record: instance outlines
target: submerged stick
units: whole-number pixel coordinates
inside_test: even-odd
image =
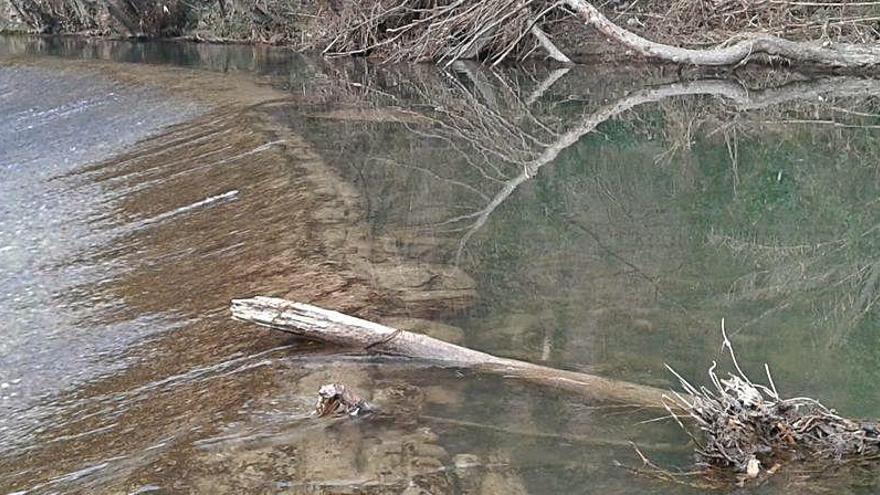
[[[351,316],[309,305],[270,297],[258,296],[253,298],[232,300],[231,308],[234,318],[291,333],[304,338],[350,348],[356,348],[378,353],[432,360],[520,379],[573,392],[597,399],[616,401],[632,405],[656,408],[663,407],[663,396],[667,393],[660,389],[601,377],[594,375],[545,367],[513,359],[502,358],[423,335],[393,328]]]

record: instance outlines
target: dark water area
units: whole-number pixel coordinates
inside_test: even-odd
[[[74,38],[0,37],[0,410],[0,493],[701,493],[701,489],[635,474],[625,466],[641,467],[630,441],[659,465],[690,469],[692,444],[672,421],[648,422],[663,413],[430,363],[331,349],[230,320],[229,299],[261,294],[303,301],[433,335],[502,356],[664,388],[678,387],[665,363],[701,384],[712,361],[728,366],[720,345],[722,319],[746,371],[763,382],[766,362],[782,395],[816,397],[848,417],[875,417],[880,393],[880,165],[880,81],[842,77],[810,78],[791,73],[738,73],[736,79],[679,80],[677,72],[660,67],[519,68],[370,66],[359,61],[316,61],[280,49],[183,43],[98,42]],[[784,471],[761,486],[732,490],[765,493],[876,493],[876,474],[868,470],[809,479]],[[310,417],[320,384],[342,381],[378,405],[381,414],[361,420]]]

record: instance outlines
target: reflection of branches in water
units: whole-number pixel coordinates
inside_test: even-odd
[[[671,162],[687,164],[692,139],[699,135],[720,138],[730,160],[735,200],[738,196],[735,188],[744,186],[740,162],[743,158],[742,139],[759,134],[777,133],[783,141],[791,134],[760,123],[808,114],[825,120],[819,115],[846,116],[854,125],[876,117],[865,104],[880,94],[880,81],[847,77],[828,77],[810,81],[789,82],[769,89],[753,90],[736,81],[713,79],[674,83],[645,88],[573,115],[574,105],[590,103],[576,96],[545,97],[576,71],[563,69],[548,73],[543,80],[513,77],[493,69],[462,63],[442,72],[418,71],[416,77],[393,81],[393,86],[409,93],[384,102],[397,106],[403,100],[419,102],[407,110],[415,117],[401,122],[412,134],[426,139],[418,143],[435,156],[438,143],[450,156],[434,161],[378,159],[383,163],[416,171],[433,183],[464,193],[464,197],[443,203],[444,216],[427,221],[421,226],[434,232],[457,233],[455,257],[459,263],[470,241],[484,228],[494,213],[545,166],[604,123],[617,118],[640,105],[658,103],[666,125],[659,129],[661,139],[655,142],[668,149],[655,160],[661,165]],[[765,316],[793,306],[792,295],[830,287],[850,300],[836,304],[838,315],[846,314],[853,322],[877,306],[880,278],[876,257],[847,255],[851,245],[836,241],[814,246],[762,245],[721,232],[709,238],[710,245],[723,246],[728,252],[744,257],[760,268],[736,281],[731,300],[754,301],[780,300]],[[832,258],[853,258],[835,267]],[[681,100],[681,96],[703,96]],[[713,100],[718,107],[706,105]]]
[[[739,333],[771,315],[791,307],[795,296],[815,291],[832,291],[841,295],[832,299],[821,320],[832,324],[834,330],[829,344],[838,344],[847,332],[852,328],[880,302],[880,260],[859,258],[851,259],[846,253],[855,249],[852,239],[844,238],[808,245],[793,245],[760,243],[728,235],[712,234],[709,239],[711,245],[722,246],[737,256],[746,257],[766,268],[749,273],[735,280],[730,291],[730,297],[736,300],[752,301],[780,298],[780,303],[737,328],[735,333]],[[872,233],[870,228],[855,239],[863,238]]]
[[[532,158],[528,160],[521,159],[527,152],[517,150],[517,159],[507,160],[520,163],[524,166],[518,175],[506,181],[489,203],[470,218],[477,218],[465,229],[455,258],[460,259],[468,240],[483,226],[494,211],[502,204],[524,183],[536,175],[541,168],[554,160],[564,151],[601,124],[637,106],[679,96],[706,95],[723,98],[731,102],[738,111],[761,109],[795,100],[818,98],[831,94],[841,96],[859,96],[880,94],[880,81],[845,78],[829,78],[811,82],[790,84],[779,88],[759,91],[751,91],[737,83],[725,80],[709,80],[675,83],[637,91],[584,116],[579,123],[557,137],[556,141],[545,145],[534,146],[531,150]],[[473,100],[471,108],[481,114],[478,102]],[[464,120],[460,115],[458,120]]]
[[[666,117],[666,124],[663,132],[666,149],[657,155],[654,160],[656,164],[670,165],[674,160],[689,159],[695,134],[700,124],[705,121],[710,111],[709,107],[695,98],[681,101],[670,102],[666,101],[659,103],[661,111]]]
[[[421,103],[416,110],[430,126],[405,124],[414,134],[445,143],[473,173],[438,174],[426,166],[397,163],[457,188],[482,203],[478,207],[431,223],[429,228],[461,233],[455,255],[458,263],[471,239],[485,226],[495,211],[544,167],[599,126],[642,104],[661,102],[668,121],[675,121],[666,137],[668,148],[657,160],[670,161],[688,150],[696,130],[709,123],[715,128],[707,136],[722,132],[731,164],[735,188],[739,180],[739,141],[751,128],[763,132],[760,123],[769,114],[791,117],[789,103],[795,103],[799,112],[804,104],[826,109],[834,114],[870,118],[874,115],[861,109],[849,110],[844,99],[880,96],[880,81],[846,77],[831,77],[810,81],[791,82],[771,89],[751,90],[738,82],[714,79],[674,83],[638,90],[573,119],[560,117],[556,104],[543,105],[543,95],[568,74],[568,69],[556,70],[524,92],[517,82],[496,71],[472,65],[456,64],[451,71],[441,73],[442,80],[417,81],[412,87]],[[734,254],[744,254],[764,268],[735,282],[742,300],[780,296],[784,298],[768,315],[792,306],[784,296],[823,287],[849,287],[841,293],[850,294],[846,312],[853,322],[876,306],[880,292],[880,268],[876,260],[854,260],[850,266],[822,267],[832,258],[849,247],[836,241],[814,246],[761,246],[755,243],[739,243],[735,237],[710,237],[710,243],[722,245]],[[677,96],[708,96],[726,104],[726,111],[712,111],[700,100],[689,100],[683,105],[671,104]],[[744,119],[743,112],[761,110],[760,118]]]

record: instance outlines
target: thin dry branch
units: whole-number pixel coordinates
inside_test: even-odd
[[[540,45],[545,49],[549,57],[554,60],[561,63],[568,64],[572,63],[571,59],[567,56],[554,44],[550,38],[541,28],[536,25],[533,25],[530,31],[535,37]]]

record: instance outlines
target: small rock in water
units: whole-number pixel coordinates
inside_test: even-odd
[[[333,414],[347,414],[351,416],[355,416],[372,411],[373,407],[365,400],[354,393],[349,391],[343,384],[334,383],[324,385],[319,388],[318,395],[314,413],[319,417],[323,417]]]

